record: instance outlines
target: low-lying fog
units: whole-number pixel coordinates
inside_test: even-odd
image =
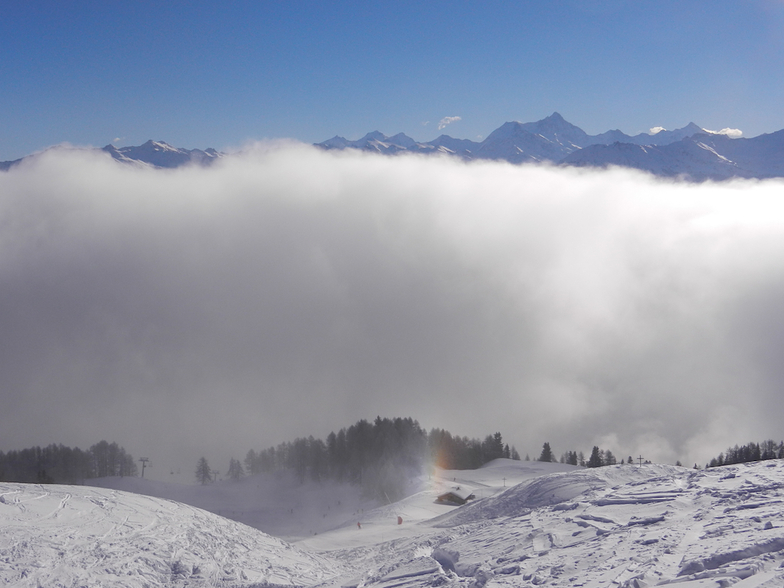
[[[599,445],[621,457],[641,455],[655,461],[703,463],[731,444],[782,437],[784,309],[784,181],[691,184],[659,180],[626,170],[594,171],[419,157],[384,157],[351,152],[325,152],[299,144],[267,144],[227,158],[213,167],[163,171],[122,166],[101,153],[57,149],[0,176],[0,451],[56,442],[85,448],[101,439],[116,441],[135,456],[148,455],[157,467],[148,473],[163,478],[179,467],[190,481],[200,454],[224,472],[229,458],[300,436],[322,437],[361,418],[409,416],[460,435],[481,436],[500,430],[505,441],[535,458],[546,440],[556,453]]]

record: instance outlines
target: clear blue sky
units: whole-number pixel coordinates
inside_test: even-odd
[[[507,120],[535,121],[556,111],[591,134],[617,127],[630,135],[657,126],[676,128],[693,121],[707,128],[739,127],[747,137],[784,128],[784,3],[780,0],[653,0],[566,0],[547,2],[445,1],[255,1],[211,2],[193,1],[72,2],[29,0],[5,3],[0,16],[0,160],[12,159],[59,142],[98,146],[138,144],[152,137],[180,146],[223,149],[255,139],[289,137],[313,143],[338,134],[354,139],[373,129],[390,134],[402,131],[421,141],[439,136],[438,123],[443,117],[462,117],[442,131],[460,138],[484,137]]]

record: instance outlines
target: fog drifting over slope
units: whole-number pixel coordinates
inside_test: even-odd
[[[362,418],[411,415],[427,428],[436,426],[474,437],[501,430],[506,441],[533,457],[548,440],[556,453],[599,445],[622,457],[640,454],[653,460],[703,463],[730,444],[782,437],[781,350],[784,339],[784,185],[781,181],[679,184],[624,170],[594,171],[419,157],[385,157],[352,152],[324,152],[298,144],[262,145],[206,169],[152,170],[119,165],[101,153],[53,150],[0,176],[0,387],[0,451],[55,442],[85,447],[102,439],[115,440],[136,456],[149,455],[161,470],[181,467],[189,477],[200,454],[225,472],[229,457],[309,434],[320,437]]]

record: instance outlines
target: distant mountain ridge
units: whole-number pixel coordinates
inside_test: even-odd
[[[114,159],[122,163],[146,166],[162,169],[170,169],[192,164],[204,166],[209,165],[225,155],[211,148],[205,150],[195,149],[187,149],[174,147],[162,141],[149,140],[142,145],[118,148],[111,144],[104,147],[99,150],[107,153]],[[0,171],[6,171],[28,158],[35,157],[40,154],[34,154],[12,161],[0,162]]]
[[[325,150],[353,149],[389,155],[408,153],[450,155],[466,160],[495,160],[517,164],[538,163],[582,167],[625,167],[645,171],[657,176],[696,181],[753,178],[759,179],[784,177],[784,130],[751,138],[731,138],[724,134],[706,130],[692,122],[682,128],[630,136],[616,129],[596,135],[590,135],[555,112],[542,120],[525,123],[514,121],[505,123],[493,131],[482,142],[456,138],[443,134],[431,141],[421,143],[402,133],[390,136],[374,130],[356,141],[337,136],[314,145]],[[174,147],[162,141],[149,141],[141,145],[118,148],[110,144],[100,149],[121,163],[167,169],[188,165],[208,166],[225,155],[213,149],[186,149]],[[0,171],[6,171],[35,154],[15,161],[0,162]]]
[[[678,177],[692,181],[721,180],[733,178],[763,178],[784,177],[784,130],[749,139],[734,139],[724,134],[708,131],[691,122],[683,128],[629,136],[619,130],[612,130],[596,135],[589,135],[556,112],[540,121],[525,123],[514,121],[505,123],[480,142],[442,135],[430,142],[418,142],[401,133],[390,137],[375,131],[353,142],[338,135],[315,146],[325,149],[356,149],[387,154],[410,152],[454,155],[466,160],[494,160],[515,163],[546,163],[586,167],[627,167],[642,170],[663,177]]]
[[[480,142],[453,138],[444,134],[429,142],[418,142],[402,133],[389,137],[378,131],[374,131],[355,141],[336,136],[316,145],[326,149],[338,149],[353,148],[390,154],[404,151],[452,153],[468,159],[499,159],[516,163],[541,161],[558,162],[572,152],[595,144],[607,145],[619,142],[640,145],[665,145],[706,131],[694,123],[690,123],[685,127],[671,131],[664,130],[654,134],[642,133],[631,137],[618,130],[613,130],[597,135],[589,135],[581,129],[565,120],[559,113],[555,113],[537,122],[522,123],[517,121],[506,122]]]
[[[223,155],[211,148],[205,150],[176,148],[164,142],[149,140],[142,145],[117,148],[110,144],[101,149],[108,153],[115,159],[126,163],[131,162],[139,162],[146,163],[158,168],[174,168],[193,163],[201,165],[209,165]]]
[[[606,167],[613,166],[626,167],[647,171],[657,176],[670,177],[684,177],[693,181],[720,180],[735,178],[753,178],[760,179],[784,177],[784,130],[747,139],[743,138],[733,139],[723,135],[701,133],[664,145],[636,145],[617,142],[610,145],[592,145],[568,155],[560,163],[567,165],[586,167]]]

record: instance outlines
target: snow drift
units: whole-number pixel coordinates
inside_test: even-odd
[[[282,541],[246,526],[180,503],[123,492],[76,486],[46,486],[0,483],[0,583],[19,587],[84,586],[138,587],[145,586],[201,586],[210,587],[295,586],[312,585],[335,575],[337,569],[318,556],[303,552]]]

